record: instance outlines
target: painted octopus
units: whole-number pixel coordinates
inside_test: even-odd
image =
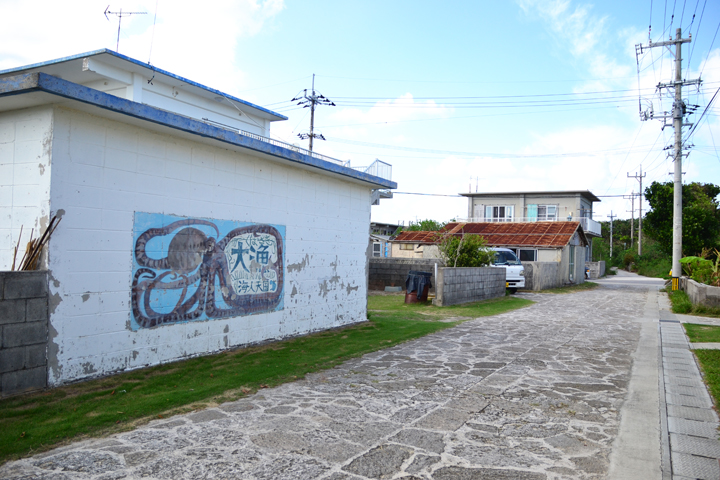
[[[272,310],[279,304],[282,293],[283,278],[282,237],[276,229],[269,225],[252,225],[232,230],[220,241],[192,226],[206,225],[214,229],[218,238],[220,234],[217,226],[207,220],[187,219],[174,222],[162,228],[151,228],[140,235],[135,244],[135,259],[139,266],[133,278],[131,301],[134,318],[140,327],[153,327],[159,325],[200,319],[204,313],[209,318],[221,318],[246,315]],[[225,248],[233,238],[249,234],[257,238],[263,234],[275,237],[277,248],[277,259],[269,267],[277,273],[277,287],[275,291],[250,294],[239,294],[233,289]],[[154,310],[151,304],[152,293],[156,290],[181,290],[177,302],[170,312],[161,313]],[[159,259],[150,258],[146,251],[147,244],[155,237],[169,235],[177,231],[168,245],[167,256]],[[224,306],[218,305],[218,293],[224,302]]]

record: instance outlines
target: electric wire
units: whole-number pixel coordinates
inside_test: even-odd
[[[690,60],[691,60],[694,50],[695,46],[697,43],[697,35],[701,26],[703,17],[704,17],[704,13],[707,2],[707,0],[705,0],[701,14],[699,19],[698,26],[696,32],[696,40],[693,44],[691,48],[689,57],[688,62],[688,67],[687,71],[689,71]]]
[[[702,73],[703,73],[705,68],[707,65],[710,53],[712,52],[712,48],[715,42],[718,32],[720,29],[720,21],[719,23],[715,33],[712,41],[708,50],[708,53],[702,67],[699,77],[702,77]]]

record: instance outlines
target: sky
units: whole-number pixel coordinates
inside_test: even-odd
[[[682,164],[683,182],[720,183],[720,3],[716,0],[660,0],[587,2],[572,0],[486,0],[443,2],[420,0],[342,0],[221,0],[198,3],[185,0],[131,0],[107,5],[109,0],[35,1],[0,0],[0,70],[103,48],[107,48],[283,114],[289,120],[272,123],[271,137],[307,148],[298,135],[309,131],[310,112],[290,100],[312,86],[336,105],[317,107],[314,128],[327,139],[314,142],[314,151],[363,167],[378,159],[392,165],[392,179],[399,184],[393,198],[372,207],[372,221],[403,224],[428,218],[443,221],[467,217],[467,199],[459,193],[565,190],[589,190],[602,200],[594,206],[594,219],[600,221],[631,216],[630,194],[640,192],[639,172],[642,167],[644,184],[672,181],[672,127],[663,128],[663,119],[640,120],[639,111],[652,109],[657,117],[672,107],[670,91],[655,87],[674,78],[674,57],[665,47],[645,48],[636,55],[636,45],[668,40],[678,27],[693,40],[682,45],[682,78],[703,80],[701,84],[682,87],[686,104],[697,105],[682,136],[691,147]],[[118,14],[136,12],[122,17],[118,45]]]

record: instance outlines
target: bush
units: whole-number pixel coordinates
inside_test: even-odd
[[[626,270],[629,270],[631,265],[635,263],[636,261],[635,255],[631,252],[629,251],[624,254],[623,259],[623,265]]]
[[[483,267],[491,264],[494,260],[495,253],[487,248],[485,239],[479,235],[463,235],[461,236],[446,236],[438,246],[441,256],[445,261],[447,266],[460,267]]]
[[[679,259],[685,274],[697,282],[709,285],[720,286],[720,252],[716,251],[717,257],[715,262],[696,256],[690,256]]]
[[[691,313],[693,309],[692,303],[688,295],[684,291],[680,290],[670,291],[669,294],[672,306],[672,310],[674,313],[687,314]]]

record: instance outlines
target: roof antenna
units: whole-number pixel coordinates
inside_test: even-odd
[[[120,36],[121,20],[123,16],[129,16],[135,14],[147,14],[147,12],[123,12],[121,7],[120,12],[114,12],[110,11],[110,5],[108,5],[104,13],[108,21],[110,21],[108,14],[115,15],[118,17],[118,30],[116,48],[116,53],[119,53],[119,40]]]

